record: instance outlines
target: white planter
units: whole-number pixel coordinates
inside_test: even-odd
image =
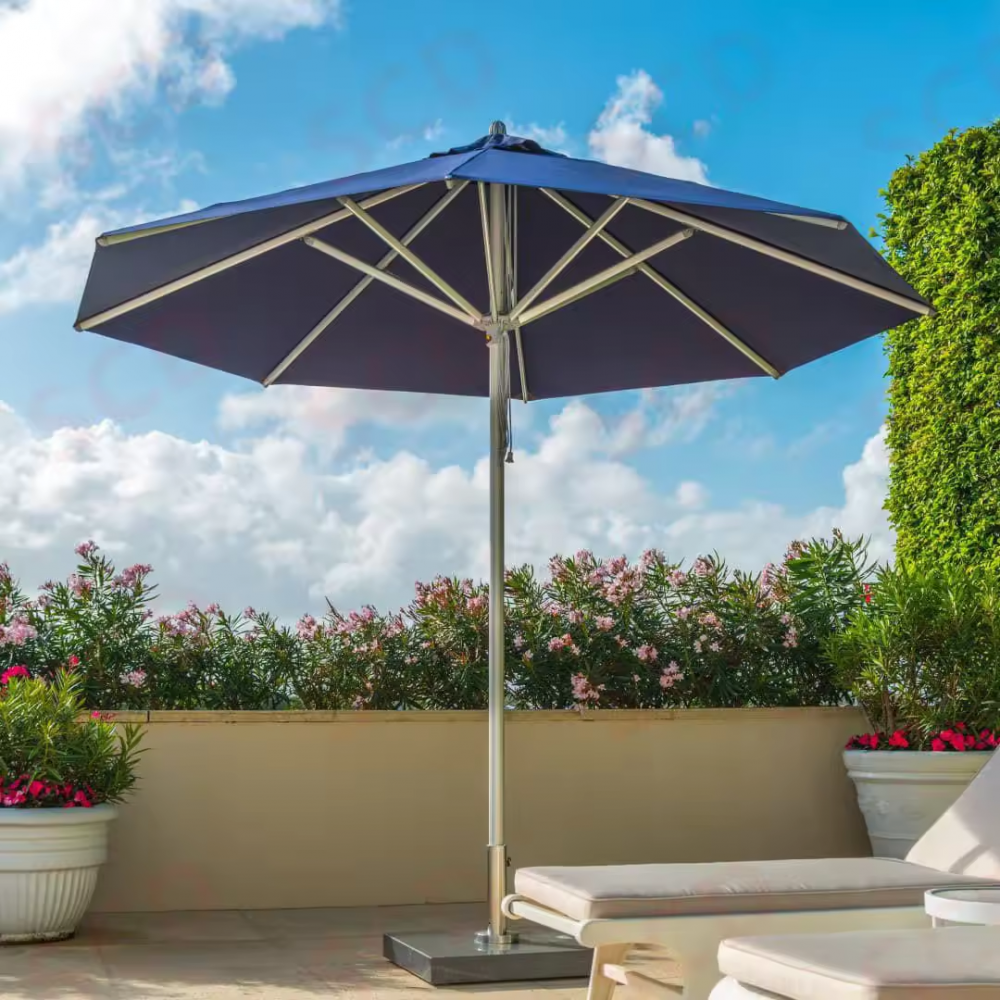
[[[904,858],[912,846],[955,801],[991,756],[990,752],[908,752],[848,750],[843,755],[848,772],[856,787],[859,806],[865,819],[874,855],[878,857]]]
[[[102,805],[92,808],[0,809],[0,943],[60,940],[71,936],[91,901],[100,867],[107,857],[108,828],[117,813],[114,806]]]

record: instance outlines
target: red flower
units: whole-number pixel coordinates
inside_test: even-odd
[[[947,746],[943,740],[937,737],[932,740],[931,745],[932,751],[939,752],[946,750]]]
[[[29,796],[36,798],[46,790],[45,785],[36,779],[29,784],[28,791]]]
[[[27,667],[23,665],[14,665],[9,668],[0,675],[0,685],[6,685],[11,679],[18,678],[30,678],[30,673]]]
[[[79,657],[75,655],[71,655],[68,659],[68,666],[70,670],[78,666],[81,662]]]
[[[950,740],[951,745],[955,751],[965,751],[966,747],[965,738],[960,734],[954,733]]]
[[[901,730],[898,730],[890,736],[888,741],[890,746],[902,749],[906,749],[910,745],[905,733]]]
[[[864,589],[864,597],[865,603],[871,603],[872,597],[871,589],[871,585],[867,583],[863,585]]]

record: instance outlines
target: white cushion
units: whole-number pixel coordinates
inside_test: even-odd
[[[719,950],[719,970],[742,986],[792,1000],[918,1000],[1000,1000],[1000,927],[950,927],[931,930],[898,930],[740,938],[723,942]]]
[[[926,889],[965,883],[976,884],[979,880],[948,875],[898,859],[849,858],[805,860],[528,868],[515,872],[515,893],[573,919],[618,918],[890,907],[922,907]]]

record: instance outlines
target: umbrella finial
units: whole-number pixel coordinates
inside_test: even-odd
[[[491,123],[489,130],[490,136],[497,135],[506,135],[507,131],[505,123],[499,120],[496,120]]]

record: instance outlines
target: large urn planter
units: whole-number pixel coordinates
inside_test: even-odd
[[[990,758],[990,751],[944,752],[846,750],[843,755],[848,772],[856,787],[858,802],[866,823],[874,856],[903,859],[914,844],[955,801]]]
[[[100,867],[106,859],[109,824],[118,813],[114,805],[99,805],[92,808],[69,808],[0,809],[0,944],[60,940],[72,936],[93,896]]]

